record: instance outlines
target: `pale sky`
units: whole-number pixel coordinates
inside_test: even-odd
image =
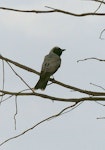
[[[20,13],[0,10],[0,54],[15,61],[19,62],[32,68],[39,71],[44,58],[54,46],[58,46],[67,50],[61,55],[62,63],[60,69],[55,73],[54,78],[66,84],[87,90],[98,91],[102,91],[104,90],[89,84],[92,83],[101,86],[105,89],[104,76],[104,62],[99,62],[94,60],[90,60],[78,63],[77,60],[78,60],[90,57],[95,57],[105,59],[105,40],[100,40],[99,36],[101,32],[105,27],[104,17],[91,16],[81,17],[75,17],[59,13],[45,14],[36,14]],[[11,149],[20,150],[59,150],[105,150],[105,120],[103,119],[97,120],[97,117],[105,117],[105,107],[104,107],[94,102],[87,101],[89,102],[84,102],[78,107],[72,111],[66,114],[52,120],[46,122],[22,136],[16,139],[10,141],[0,147],[0,150],[13,150]],[[9,138],[14,136],[32,126],[45,118],[57,113],[65,107],[73,104],[74,103],[54,102],[47,99],[43,99],[39,97],[18,97],[17,101],[18,107],[18,113],[16,118],[17,122],[17,129],[15,132],[14,125],[15,103],[15,98],[13,97],[0,106],[0,134],[1,132],[0,143]],[[94,12],[100,4],[89,1],[67,0],[49,0],[30,0],[14,0],[5,0],[0,3],[0,7],[7,7],[19,9],[22,9],[50,10],[44,7],[48,6],[56,8],[67,10],[71,12],[78,13],[88,12],[90,11]],[[27,88],[27,87],[20,79],[16,77],[7,64],[5,62],[5,90],[12,91],[20,91]],[[55,84],[48,86],[45,91],[37,91],[37,92],[57,97],[71,98],[87,96],[77,92],[71,91]],[[19,75],[33,88],[37,82],[39,77],[35,74],[30,73],[18,68],[14,67]],[[105,12],[104,4],[98,12]],[[2,76],[0,79],[0,88],[2,88]],[[0,69],[2,73],[2,66],[0,63]],[[105,38],[105,33],[103,33],[103,37]]]

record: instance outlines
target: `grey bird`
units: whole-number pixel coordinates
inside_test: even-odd
[[[55,48],[52,48],[49,54],[45,56],[42,66],[39,80],[38,81],[34,88],[35,89],[39,89],[43,90],[45,89],[50,78],[50,76],[51,76],[57,71],[61,64],[61,59],[60,57],[62,53],[65,49],[62,49],[58,47],[53,47]]]

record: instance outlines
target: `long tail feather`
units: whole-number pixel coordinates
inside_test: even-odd
[[[39,80],[35,86],[34,90],[35,89],[39,89],[44,90],[46,88],[48,81],[49,80],[43,80],[39,79]]]
[[[38,82],[37,83],[34,88],[35,89],[39,89],[44,90],[45,89],[50,78],[50,73],[44,73],[46,74],[43,73],[42,72]]]

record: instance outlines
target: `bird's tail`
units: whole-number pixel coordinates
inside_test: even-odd
[[[50,77],[48,76],[44,78],[40,77],[40,78],[36,85],[35,85],[34,89],[39,89],[44,90],[46,87]]]

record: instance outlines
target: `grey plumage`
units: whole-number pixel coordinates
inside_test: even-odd
[[[39,80],[35,86],[34,89],[39,89],[44,90],[46,87],[51,75],[52,75],[57,71],[61,64],[61,59],[60,57],[62,53],[62,52],[65,50],[58,47],[54,47],[50,52],[49,54],[45,56],[42,66]]]

